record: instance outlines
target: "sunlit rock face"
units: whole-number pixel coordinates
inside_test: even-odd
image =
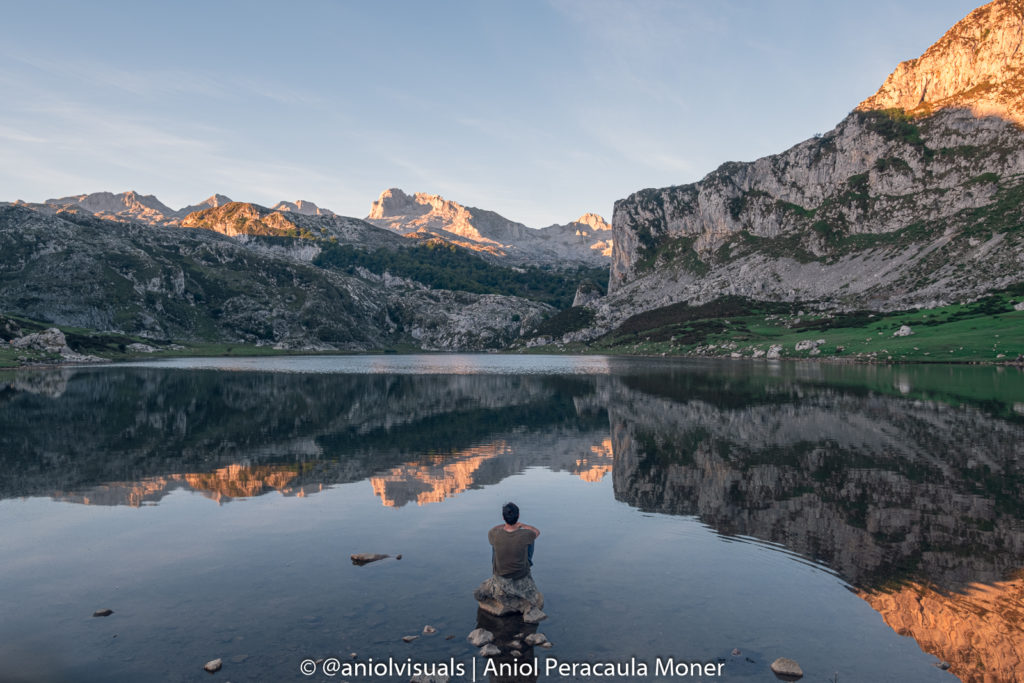
[[[465,206],[440,196],[424,193],[407,194],[397,187],[384,191],[372,205],[366,221],[406,236],[421,239],[434,237],[470,249],[499,260],[525,264],[549,264],[561,266],[568,264],[607,265],[611,255],[611,226],[597,214],[588,213],[565,225],[555,224],[541,229],[533,229],[491,211]]]
[[[641,190],[614,204],[610,295],[596,307],[595,337],[639,312],[683,301],[699,304],[723,295],[739,295],[761,300],[818,301],[835,308],[894,309],[931,306],[977,296],[1018,281],[1024,242],[1015,208],[1024,189],[1024,131],[1020,126],[1024,109],[1024,11],[1019,0],[999,0],[972,12],[918,59],[902,63],[878,91],[832,129],[780,153],[750,162],[727,162],[695,184]]]
[[[996,116],[1024,124],[1024,54],[1020,51],[1024,41],[1024,4],[1019,0],[997,0],[975,10],[953,27],[920,57],[900,63],[876,94],[862,102],[858,109],[867,110],[898,108],[913,113],[927,114],[941,108],[964,108],[979,116]]]
[[[857,593],[878,612],[892,629],[901,635],[914,638],[923,650],[951,664],[950,671],[965,683],[999,683],[1018,680],[1024,669],[1024,578],[988,584],[972,585],[962,592],[938,591],[927,585],[912,583],[892,589]]]

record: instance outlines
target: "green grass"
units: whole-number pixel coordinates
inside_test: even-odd
[[[833,358],[875,362],[955,363],[980,362],[1009,362],[1024,354],[1024,311],[1013,311],[1013,305],[1024,299],[1024,290],[1021,286],[966,304],[927,310],[881,313],[862,311],[831,315],[802,312],[806,305],[760,302],[738,297],[724,297],[699,307],[675,304],[633,316],[617,328],[588,345],[570,345],[565,351],[619,354],[729,356],[735,352],[749,358],[758,350],[766,352],[773,345],[783,346],[782,358]],[[797,341],[825,339],[815,356],[809,350],[795,351]],[[892,336],[903,325],[910,326],[914,334],[904,337]]]

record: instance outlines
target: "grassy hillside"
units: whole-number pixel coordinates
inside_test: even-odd
[[[1024,310],[1014,310],[1014,306],[1024,300],[1024,283],[970,303],[925,310],[882,313],[867,311],[833,314],[813,312],[808,304],[760,302],[738,297],[724,297],[699,307],[676,304],[638,314],[588,346],[568,345],[566,350],[619,354],[748,357],[765,356],[772,346],[781,346],[780,358],[830,357],[866,361],[929,362],[1010,362],[1024,356]],[[825,340],[811,348],[795,350],[799,342]],[[913,333],[907,336],[894,335],[904,325]]]

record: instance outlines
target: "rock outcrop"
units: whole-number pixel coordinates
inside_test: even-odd
[[[434,237],[481,253],[497,260],[523,264],[587,265],[596,266],[607,265],[611,255],[611,227],[599,216],[590,212],[567,224],[534,229],[508,219],[494,212],[462,205],[439,196],[423,193],[409,195],[396,187],[384,191],[372,205],[366,221],[405,236],[422,239]]]
[[[1024,87],[1024,52],[1018,50],[1024,17],[1020,0],[1000,0],[973,12],[919,59],[902,64],[874,97],[868,99],[834,129],[776,155],[745,163],[727,163],[695,184],[643,190],[615,203],[610,295],[597,306],[595,334],[613,327],[631,314],[681,301],[700,304],[728,293],[764,300],[821,301],[834,308],[894,309],[932,306],[975,297],[1019,281],[1024,252],[1020,206],[1024,190],[1024,131],[1018,126]]]

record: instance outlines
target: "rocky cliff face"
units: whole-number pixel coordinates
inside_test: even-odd
[[[599,266],[607,264],[611,253],[610,226],[598,215],[589,213],[570,223],[534,229],[508,219],[494,212],[465,206],[436,195],[421,193],[409,195],[396,187],[384,191],[372,205],[366,221],[404,235],[418,237],[435,237],[491,256],[500,260],[526,264],[550,264],[565,265],[582,264]]]
[[[1015,76],[1024,66],[1024,54],[1020,53],[1021,2],[999,1],[973,12],[919,59],[901,65],[880,90],[832,130],[779,154],[748,163],[727,163],[695,184],[640,191],[615,204],[610,297],[598,306],[598,330],[610,328],[633,313],[679,301],[702,303],[727,293],[761,299],[823,301],[834,307],[887,309],[934,305],[972,297],[1017,281],[1024,258],[1021,201],[1024,197],[1024,132],[1017,124],[1018,101],[1010,93],[1024,93]]]
[[[157,339],[237,341],[294,348],[369,349],[407,343],[426,349],[478,349],[503,347],[534,325],[551,307],[514,297],[431,290],[414,282],[366,273],[344,274],[309,265],[318,248],[313,240],[290,240],[280,243],[247,233],[244,239],[232,239],[215,231],[216,226],[228,232],[234,221],[250,221],[250,225],[274,230],[326,230],[324,234],[349,244],[397,242],[401,239],[357,220],[284,214],[243,204],[230,204],[193,215],[212,222],[209,230],[186,230],[117,222],[68,213],[50,215],[15,205],[0,208],[0,310],[60,325],[115,331]]]
[[[978,8],[953,27],[920,57],[900,63],[876,94],[864,101],[857,109],[863,110],[900,109],[913,114],[927,115],[939,109],[958,108],[968,109],[977,117],[994,116],[1024,124],[1024,62],[1019,53],[1024,41],[1024,3],[1019,0],[999,0]]]

